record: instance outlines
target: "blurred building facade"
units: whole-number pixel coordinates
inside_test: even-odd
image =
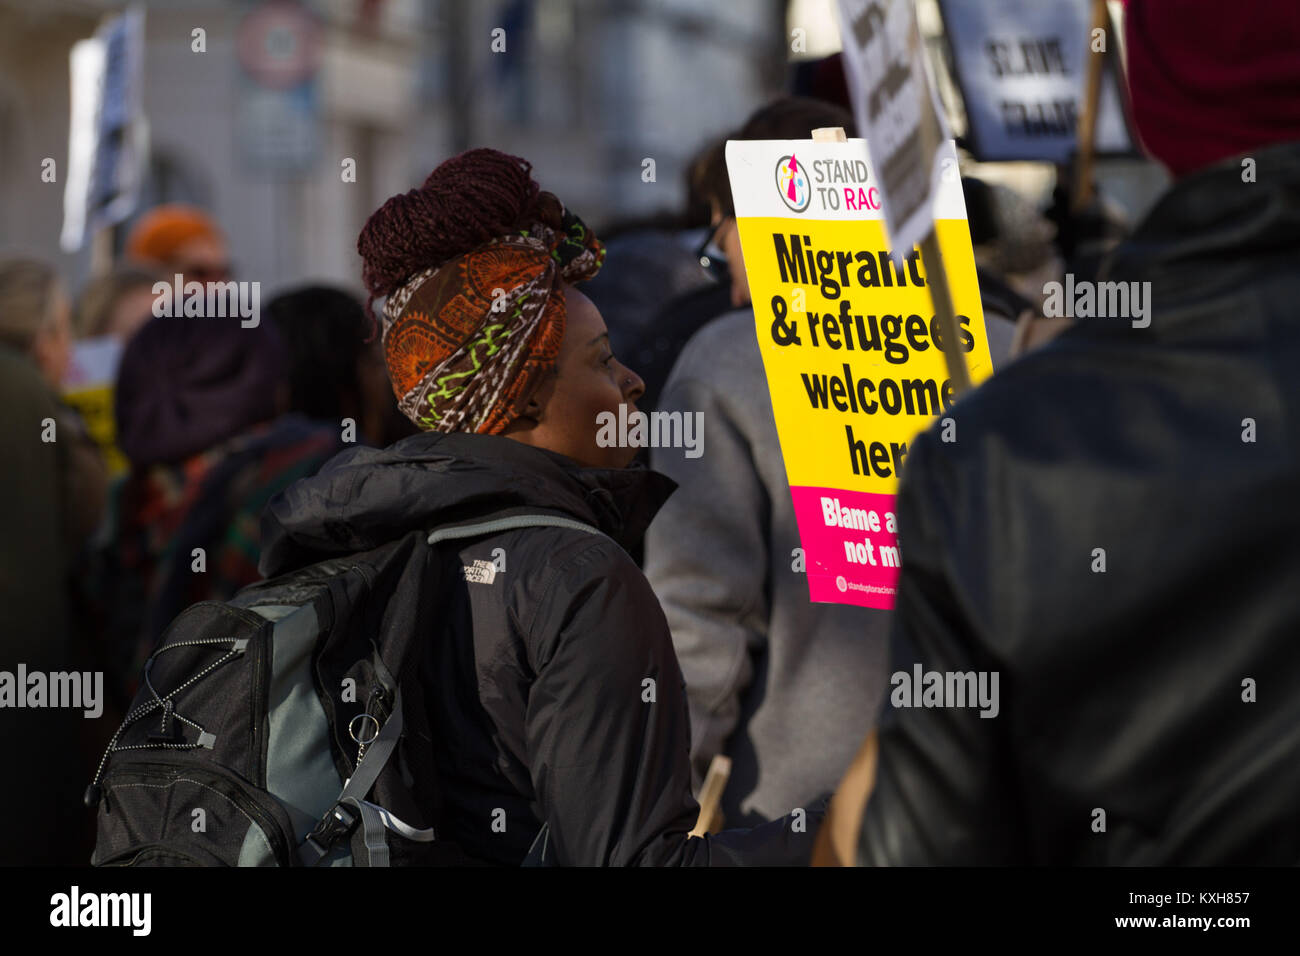
[[[320,30],[288,40],[309,64],[311,81],[291,96],[256,67],[284,38],[283,22],[255,20],[275,2],[145,1],[144,105],[151,148],[141,207],[167,201],[191,201],[212,211],[228,233],[239,278],[262,281],[264,297],[287,285],[315,278],[359,285],[355,240],[366,217],[389,196],[418,185],[439,161],[469,146],[490,145],[529,158],[539,179],[594,225],[681,206],[685,165],[703,142],[735,127],[754,106],[783,88],[786,52],[784,0],[720,4],[673,0],[314,0]],[[0,254],[23,252],[56,262],[74,282],[89,274],[89,253],[59,251],[68,145],[70,48],[125,3],[108,0],[0,0]],[[41,182],[42,159],[55,159],[58,182]],[[195,29],[203,30],[204,52],[196,52]],[[346,181],[346,160],[355,163],[355,181]],[[114,233],[119,251],[129,222]]]
[[[307,87],[291,95],[257,69],[285,41],[281,30],[256,28],[260,18],[297,0],[143,0],[146,17],[143,98],[151,146],[141,208],[163,201],[190,201],[211,210],[227,230],[240,278],[261,280],[265,296],[286,285],[317,278],[359,286],[355,240],[367,216],[390,195],[416,186],[444,158],[471,146],[492,146],[529,158],[538,177],[596,227],[682,206],[687,162],[705,142],[736,127],[753,108],[786,87],[788,63],[839,49],[834,0],[434,0],[302,0],[320,22],[315,41],[287,54],[310,63]],[[69,52],[76,41],[92,35],[103,15],[125,9],[125,0],[0,0],[0,255],[21,251],[55,262],[74,284],[89,274],[90,252],[66,254],[59,250],[69,138]],[[1165,182],[1161,169],[1138,159],[1098,164],[1102,189],[1136,218],[1154,199]],[[1043,206],[1055,177],[1046,164],[968,164],[965,171],[1009,185]],[[937,3],[918,0],[919,20],[956,133],[964,128],[962,109],[946,68]],[[42,182],[42,161],[55,160],[58,181]],[[203,29],[205,52],[195,52],[194,30]],[[344,161],[355,163],[355,181],[344,181]],[[127,226],[114,233],[120,251]]]

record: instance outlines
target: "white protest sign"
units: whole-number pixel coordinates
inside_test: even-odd
[[[940,7],[968,120],[968,137],[974,154],[982,161],[1030,160],[1065,163],[1075,151],[1078,117],[1083,101],[1088,57],[1094,41],[1089,35],[1090,0],[940,0]],[[1133,145],[1115,71],[1108,68],[1103,74],[1098,106],[1096,150],[1103,153],[1132,153]],[[1114,43],[1115,37],[1103,37],[1104,43]]]
[[[71,100],[69,138],[69,155],[64,194],[64,219],[60,243],[64,252],[74,252],[82,247],[86,230],[87,212],[98,138],[98,115],[101,96],[104,61],[104,44],[96,38],[82,40],[73,45],[70,55]]]
[[[81,249],[86,233],[124,221],[135,211],[148,147],[142,104],[144,41],[144,8],[134,5],[121,14],[107,17],[93,38],[75,43],[70,55],[71,93],[68,176],[64,196],[64,219],[60,247],[69,252]]]
[[[943,172],[939,158],[950,135],[930,79],[911,0],[838,0],[846,81],[850,90],[859,134],[866,139],[872,165],[880,177],[886,225],[892,249],[906,251],[919,243],[933,228],[933,198]]]

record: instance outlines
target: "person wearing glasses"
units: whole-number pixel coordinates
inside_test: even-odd
[[[701,266],[717,281],[728,289],[731,308],[738,309],[748,306],[751,301],[734,211],[731,206],[729,184],[725,181],[711,183],[712,218],[709,231],[697,252]],[[719,172],[725,177],[725,140],[721,140],[711,154],[709,169],[704,175],[715,180]]]
[[[676,360],[690,337],[708,322],[734,307],[730,291],[731,281],[725,254],[714,240],[722,213],[704,196],[703,175],[723,153],[725,137],[701,149],[688,168],[686,178],[687,202],[680,219],[682,233],[660,232],[660,252],[674,264],[671,274],[629,249],[626,237],[613,240],[609,258],[601,273],[588,284],[588,293],[610,324],[611,340],[639,372],[646,389],[637,406],[647,412],[656,409],[664,386]],[[650,304],[647,315],[628,321],[642,295]],[[665,252],[665,245],[672,248],[671,256]]]
[[[812,806],[833,790],[861,740],[861,729],[873,726],[886,686],[888,611],[810,602],[798,550],[800,541],[759,348],[727,172],[724,140],[715,147],[701,174],[703,189],[713,202],[713,228],[701,249],[702,265],[719,270],[731,309],[704,324],[683,348],[658,404],[661,411],[703,412],[708,435],[703,456],[689,459],[675,449],[655,449],[651,465],[679,484],[646,535],[645,571],[664,609],[687,688],[692,728],[692,772],[698,786],[715,754],[732,758],[732,774],[721,804],[726,827],[754,826]],[[839,106],[807,98],[786,97],[761,108],[731,139],[806,139],[815,127],[842,127],[852,136],[852,117]]]
[[[126,244],[127,257],[140,265],[145,265],[162,272],[166,279],[179,272],[185,280],[203,283],[228,281],[234,276],[226,241],[217,223],[207,214],[198,208],[182,204],[168,204],[156,207],[143,215],[132,228]]]

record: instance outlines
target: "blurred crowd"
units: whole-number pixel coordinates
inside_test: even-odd
[[[687,690],[694,791],[717,754],[733,765],[720,810],[727,827],[757,827],[830,798],[883,713],[900,653],[927,654],[927,665],[1003,667],[1009,685],[1031,673],[1083,709],[1099,684],[1070,684],[1068,671],[1098,666],[1081,641],[1135,620],[1138,631],[1177,626],[1190,642],[1198,625],[1176,618],[1155,588],[1098,592],[1085,580],[1063,595],[1057,581],[995,582],[1053,564],[1050,548],[1092,547],[1068,516],[1073,508],[1112,509],[1127,522],[1146,522],[1187,560],[1233,545],[1180,534],[1200,506],[1192,477],[1180,489],[1130,495],[1135,456],[1161,481],[1195,458],[1204,487],[1245,495],[1295,486],[1292,451],[1264,443],[1255,472],[1218,475],[1236,459],[1223,450],[1193,456],[1190,431],[1253,417],[1289,435],[1292,390],[1276,383],[1216,418],[1184,379],[1256,384],[1272,373],[1254,359],[1295,339],[1279,334],[1278,270],[1296,269],[1297,168],[1294,96],[1274,127],[1240,112],[1232,136],[1194,120],[1177,77],[1194,75],[1195,41],[1179,33],[1170,77],[1144,68],[1148,48],[1173,27],[1130,18],[1133,98],[1144,141],[1181,179],[1137,232],[1103,195],[1073,210],[1064,167],[1052,206],[1043,210],[1011,189],[967,175],[963,187],[995,377],[957,410],[964,434],[1003,435],[1005,441],[971,439],[947,465],[933,442],[912,451],[901,508],[913,525],[895,612],[813,603],[790,561],[800,542],[761,360],[723,150],[726,140],[801,140],[817,127],[855,128],[835,60],[706,145],[690,168],[687,205],[677,214],[603,229],[605,263],[583,289],[606,320],[611,350],[643,380],[640,408],[704,413],[710,435],[707,455],[641,454],[678,485],[634,554],[663,609]],[[16,766],[43,765],[36,802],[55,816],[83,813],[76,801],[111,730],[131,702],[148,655],[177,613],[197,601],[226,599],[258,579],[262,513],[271,499],[354,443],[383,449],[419,430],[399,409],[377,327],[361,297],[346,289],[310,285],[275,296],[257,328],[156,316],[155,282],[239,279],[220,223],[198,208],[166,205],[143,212],[130,227],[121,264],[72,291],[48,264],[21,258],[0,261],[0,423],[9,457],[2,482],[3,605],[14,611],[3,658],[54,671],[74,668],[105,673],[106,718],[63,728],[79,747],[48,750],[49,719],[11,713]],[[1126,763],[1157,759],[1151,750],[1075,766],[1055,779],[1024,779],[1056,758],[1010,751],[931,711],[885,718],[879,783],[863,827],[861,859],[873,862],[1028,861],[1059,837],[1058,805],[1084,813],[1093,798],[1071,775],[1116,776],[1112,807],[1151,824],[1178,796],[1145,807]],[[1125,357],[1114,334],[1043,317],[1045,286],[1070,272],[1077,282],[1107,275],[1156,283],[1165,329]],[[79,343],[107,343],[112,414],[92,424],[77,411],[73,356]],[[88,857],[88,830],[32,826],[11,855],[14,859],[81,862]],[[1178,838],[1137,829],[1127,836],[1135,861],[1197,860]],[[1265,650],[1238,666],[1196,645],[1232,690],[1264,660],[1294,678],[1294,657]],[[1121,440],[1129,414],[1165,437],[1144,449]],[[1245,150],[1259,158],[1261,183],[1253,192],[1233,188]],[[1129,726],[1164,732],[1176,703],[1163,713],[1132,707]],[[1247,614],[1228,614],[1221,640],[1250,648]],[[1130,648],[1138,685],[1159,679],[1147,654]],[[1159,580],[1190,603],[1195,571]],[[1256,833],[1218,857],[1239,860],[1266,845]],[[1047,701],[1010,734],[1060,718]],[[1179,563],[1159,550],[1133,545],[1131,561]],[[1203,271],[1208,260],[1233,281],[1235,300]],[[1053,636],[1061,657],[1025,647],[1035,634]],[[1090,718],[1120,735],[1111,699]],[[1071,417],[1099,382],[1111,397]],[[1221,525],[1256,531],[1256,518],[1236,512]],[[1006,511],[1008,494],[1036,509],[1030,518]],[[1043,733],[1050,746],[1078,747],[1069,733]],[[1280,50],[1281,41],[1250,34],[1252,49]],[[1263,629],[1295,625],[1281,609]],[[1295,17],[1274,26],[1294,41]],[[1185,288],[1199,276],[1200,310]],[[1248,589],[1220,582],[1224,600]],[[1086,850],[1052,859],[1090,861]]]
[[[0,263],[0,359],[5,363],[5,437],[15,452],[6,480],[4,602],[16,614],[4,657],[47,671],[96,671],[104,673],[105,719],[69,730],[82,747],[42,758],[49,771],[40,780],[43,804],[80,818],[76,795],[88,781],[87,772],[136,692],[148,653],[174,616],[195,601],[227,599],[260,577],[257,570],[260,513],[269,499],[355,441],[383,446],[415,430],[397,411],[379,348],[360,300],[350,290],[310,285],[279,294],[264,307],[267,320],[250,329],[230,323],[177,320],[155,313],[155,282],[226,282],[234,279],[227,242],[217,221],[198,208],[169,204],[141,214],[127,237],[125,261],[71,294],[55,270],[40,261],[12,257]],[[74,355],[79,342],[108,355],[109,414],[83,399],[86,374]],[[86,859],[85,828],[73,827],[62,849],[57,838],[33,829],[19,859],[38,853],[78,861]],[[12,714],[14,746],[36,748],[49,729],[40,713]],[[33,422],[51,421],[47,434],[29,434]],[[90,429],[77,406],[97,415]]]
[[[211,214],[187,205],[165,205],[144,212],[128,231],[123,261],[71,294],[60,276],[43,262],[13,257],[0,264],[0,328],[10,409],[39,403],[55,423],[55,441],[31,441],[30,416],[10,417],[6,430],[25,467],[10,472],[7,501],[34,521],[39,501],[46,521],[63,529],[47,555],[30,555],[32,536],[17,520],[3,522],[18,574],[5,582],[30,613],[32,648],[15,659],[104,671],[108,713],[124,714],[139,685],[144,663],[164,630],[182,609],[201,600],[224,600],[258,579],[259,517],[268,500],[354,442],[382,448],[417,430],[398,410],[380,344],[360,298],[346,289],[310,285],[275,296],[255,329],[155,315],[155,283],[236,281],[228,240]],[[697,354],[710,362],[709,335],[686,347],[701,328],[754,330],[723,150],[726,139],[801,139],[813,127],[838,126],[855,135],[847,103],[794,95],[774,102],[700,152],[690,171],[687,207],[678,215],[621,223],[605,231],[606,264],[585,288],[608,322],[612,348],[644,378],[641,409],[675,408],[700,398],[665,389],[675,364],[686,379]],[[701,672],[690,676],[700,695],[727,697],[723,720],[701,710],[697,772],[736,728],[742,693],[750,684],[790,679],[778,655],[772,674],[734,671],[729,642],[760,639],[779,649],[788,634],[812,634],[841,652],[818,657],[820,670],[837,675],[826,698],[818,674],[802,673],[802,685],[767,694],[767,721],[801,720],[773,702],[822,699],[854,722],[873,720],[880,696],[858,688],[879,685],[884,663],[883,617],[833,605],[810,605],[796,576],[782,575],[764,620],[745,622],[741,613],[768,584],[754,570],[748,539],[758,529],[748,511],[730,517],[747,528],[716,528],[718,548],[741,548],[734,564],[713,566],[737,615],[725,635],[703,631],[680,584],[696,573],[673,523],[695,521],[689,498],[710,476],[683,483],[680,506],[659,517],[647,566],[678,635],[702,650]],[[995,365],[1038,340],[1041,278],[1059,273],[1063,262],[1047,220],[1016,192],[969,177],[964,181]],[[727,819],[751,822],[777,812],[809,778],[826,790],[851,755],[851,740],[822,754],[812,766],[791,756],[810,753],[795,740],[769,755],[760,733],[728,794]],[[776,565],[799,544],[755,341],[738,376],[756,403],[745,412],[764,457],[748,480],[769,485],[779,539],[761,544]],[[110,413],[82,399],[73,348],[80,342],[109,350]],[[111,718],[81,730],[85,752],[47,780],[51,805],[65,805]],[[705,461],[728,483],[750,472],[726,456],[718,428]],[[757,785],[759,756],[787,769]],[[731,386],[716,368],[712,383],[721,395]],[[706,418],[719,422],[725,413],[708,403]],[[716,675],[707,660],[724,655]],[[84,422],[79,407],[97,414]]]

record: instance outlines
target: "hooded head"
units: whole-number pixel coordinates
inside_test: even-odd
[[[1232,10],[1219,0],[1128,0],[1125,11],[1127,72],[1134,119],[1146,150],[1179,177],[1223,159],[1277,143],[1300,141],[1300,5],[1290,1],[1250,4],[1247,9]]]
[[[178,462],[232,438],[245,429],[275,417],[287,401],[287,357],[280,338],[269,324],[243,329],[237,319],[210,318],[194,319],[163,316],[151,319],[127,344],[119,368],[115,399],[118,441],[127,458],[136,466]]]

